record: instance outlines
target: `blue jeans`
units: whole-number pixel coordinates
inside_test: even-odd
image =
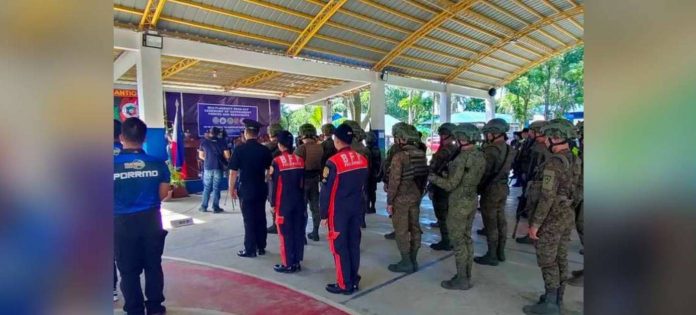
[[[217,170],[205,170],[203,178],[204,187],[203,196],[201,207],[207,209],[211,192],[212,191],[213,195],[213,199],[212,203],[213,209],[219,209],[220,193],[220,185],[222,178],[222,170]]]

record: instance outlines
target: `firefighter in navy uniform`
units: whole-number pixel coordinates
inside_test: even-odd
[[[277,134],[279,150],[281,154],[273,159],[271,170],[274,188],[271,198],[271,204],[275,211],[275,223],[277,227],[280,249],[281,263],[274,266],[274,271],[285,273],[293,273],[301,270],[300,262],[303,256],[304,246],[305,216],[306,206],[304,186],[304,158],[292,153],[293,145],[293,135],[287,131],[282,131]]]
[[[257,253],[265,256],[265,251],[267,236],[265,205],[268,192],[268,187],[266,181],[266,176],[272,161],[271,151],[256,140],[262,125],[255,120],[244,119],[245,128],[244,135],[246,142],[236,148],[230,163],[229,187],[234,187],[239,175],[239,186],[229,191],[233,200],[240,199],[245,231],[244,242],[244,249],[236,254],[241,257],[256,257]]]
[[[120,287],[125,301],[123,310],[128,314],[160,314],[164,314],[166,310],[162,303],[165,299],[163,293],[164,284],[161,260],[167,231],[163,229],[159,203],[168,195],[170,176],[168,168],[164,161],[146,154],[142,148],[147,129],[147,125],[137,118],[130,118],[122,123],[120,140],[123,145],[121,152],[114,157],[114,226],[115,256],[121,279]],[[145,295],[148,300],[144,301],[141,287],[140,274],[145,272]]]
[[[369,171],[367,159],[350,148],[353,138],[353,130],[345,123],[335,129],[334,143],[338,152],[328,160],[323,171],[323,186],[321,191],[320,202],[322,225],[327,226],[329,231],[328,235],[329,245],[335,261],[337,282],[325,286],[328,292],[336,294],[351,294],[358,289],[360,278],[358,274],[360,258],[361,225],[363,217],[363,194]]]

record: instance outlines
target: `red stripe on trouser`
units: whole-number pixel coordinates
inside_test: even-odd
[[[282,226],[284,223],[284,218],[281,214],[280,210],[281,208],[282,182],[282,176],[279,176],[277,181],[276,190],[275,210],[276,216],[276,224],[277,230],[279,237],[279,248],[281,259],[281,264],[287,267],[287,257],[285,245],[285,239],[282,230]]]
[[[333,254],[335,262],[337,282],[338,286],[342,289],[346,289],[345,281],[344,280],[342,270],[341,259],[339,253],[336,251],[334,242],[338,237],[340,233],[335,231],[334,219],[335,211],[335,197],[339,182],[338,178],[338,174],[336,174],[330,197],[329,212],[328,218],[329,232],[329,245],[330,249]]]

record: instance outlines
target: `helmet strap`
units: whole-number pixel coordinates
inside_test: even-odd
[[[561,142],[557,143],[553,143],[553,141],[549,139],[549,147],[548,147],[551,153],[554,153],[553,150],[554,147],[557,146],[561,145],[568,144],[568,140],[566,139],[565,139]]]

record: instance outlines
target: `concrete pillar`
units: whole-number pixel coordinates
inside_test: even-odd
[[[487,121],[488,121],[495,118],[496,104],[495,100],[494,98],[489,96],[485,99],[486,107],[485,106],[486,112],[486,117]]]
[[[162,82],[161,49],[146,47],[141,47],[138,56],[136,64],[137,72],[138,110],[139,114],[139,118],[147,124],[148,128],[144,149],[147,154],[158,157],[163,159],[167,158],[166,148],[167,142],[165,136],[164,105]]]
[[[451,122],[451,114],[452,110],[451,105],[451,99],[452,95],[448,92],[438,92],[439,94],[439,122],[442,123],[447,122]]]
[[[322,124],[332,123],[332,104],[329,99],[327,99],[323,101],[322,115]]]
[[[385,133],[386,98],[385,95],[385,82],[380,79],[378,75],[377,76],[370,86],[370,128],[372,132],[374,132],[378,140],[378,145],[383,155],[386,150]]]

